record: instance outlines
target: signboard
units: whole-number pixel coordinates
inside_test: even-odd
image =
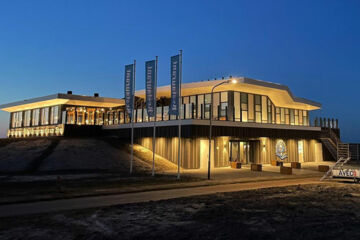
[[[283,160],[288,157],[287,155],[287,151],[285,142],[281,139],[276,142],[276,156],[280,158],[282,160]]]
[[[179,115],[179,106],[180,86],[180,55],[176,55],[171,57],[171,67],[170,71],[171,75],[171,103],[169,109],[169,114],[172,115]]]
[[[332,173],[333,177],[346,178],[359,178],[360,176],[360,171],[356,169],[340,169],[338,170],[332,170]]]
[[[146,103],[147,113],[149,117],[155,117],[156,113],[155,98],[156,100],[156,62],[157,61],[153,60],[151,61],[147,61],[145,64],[145,68],[146,88]]]
[[[125,93],[125,97],[126,111],[130,117],[130,120],[132,117],[133,108],[134,102],[134,79],[135,75],[134,72],[134,68],[135,68],[134,64],[130,64],[125,66],[125,84],[124,89]]]

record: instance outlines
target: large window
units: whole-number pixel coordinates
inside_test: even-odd
[[[261,96],[261,103],[262,119],[262,123],[267,123],[268,121],[268,114],[267,101],[267,97],[265,96]]]
[[[59,120],[59,106],[53,106],[55,107],[51,107],[50,116],[50,124],[58,124]]]
[[[40,115],[40,109],[34,109],[32,113],[32,126],[37,126],[39,125]]]
[[[220,95],[220,111],[219,116],[220,120],[227,120],[227,116],[228,102],[228,92],[221,92]]]
[[[241,104],[241,119],[243,122],[247,122],[248,120],[248,94],[246,93],[241,93],[240,97],[241,99],[240,98]]]
[[[254,112],[254,95],[252,94],[248,94],[248,120],[249,122],[253,122],[255,121]]]
[[[22,127],[23,116],[23,112],[14,112],[13,114],[12,112],[11,123],[11,127],[14,128]]]
[[[45,107],[47,108],[42,108],[41,111],[41,125],[49,125],[49,107]]]
[[[66,109],[67,111],[67,124],[75,124],[75,109],[74,107],[70,107]]]
[[[201,119],[204,118],[204,109],[203,111],[204,107],[204,95],[198,95],[198,103],[197,107],[198,111],[197,109],[198,114],[197,118]]]
[[[210,118],[210,114],[211,98],[211,94],[205,94],[204,109],[204,117],[205,119],[209,119]]]
[[[25,110],[24,117],[24,127],[28,127],[31,126],[31,110],[27,110],[26,112]]]
[[[241,113],[240,96],[240,92],[234,92],[234,104],[235,116],[234,114],[235,118],[235,121],[241,121]]]
[[[262,118],[261,114],[262,116],[261,105],[261,96],[259,95],[255,95],[255,122],[260,123],[262,122]]]

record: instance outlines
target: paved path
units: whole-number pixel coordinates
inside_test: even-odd
[[[298,178],[296,179],[286,179],[270,181],[256,182],[241,183],[220,185],[185,188],[165,190],[160,190],[144,192],[123,194],[102,196],[89,197],[69,199],[58,200],[29,203],[4,205],[0,206],[0,217],[5,217],[54,212],[68,210],[83,209],[88,208],[103,207],[122,204],[136,203],[143,202],[164,200],[177,198],[211,194],[222,192],[232,192],[271,187],[279,187],[302,184],[318,184],[319,182],[318,178]]]

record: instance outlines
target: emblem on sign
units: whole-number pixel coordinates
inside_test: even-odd
[[[287,154],[286,145],[284,141],[282,140],[278,140],[276,144],[276,156],[280,158],[281,160],[285,160],[283,159],[287,158]]]

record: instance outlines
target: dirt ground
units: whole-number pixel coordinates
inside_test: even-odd
[[[0,239],[145,239],[341,239],[354,239],[360,237],[360,186],[353,184],[330,184],[273,188],[211,195],[144,203],[123,205],[97,209],[64,212],[42,215],[0,219]]]

